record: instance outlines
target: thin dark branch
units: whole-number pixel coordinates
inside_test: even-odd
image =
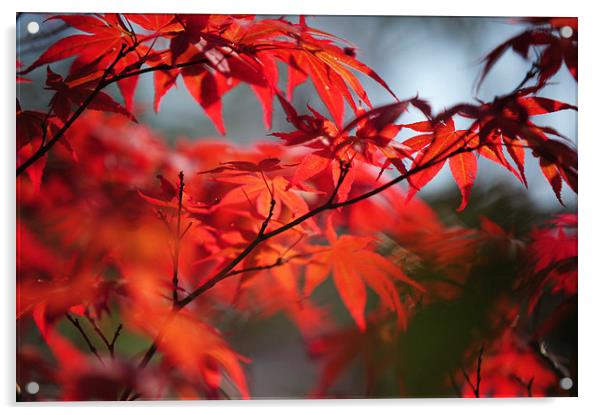
[[[176,229],[174,237],[175,239],[175,246],[173,258],[172,293],[173,306],[178,303],[178,291],[179,279],[178,275],[179,271],[179,261],[181,245],[181,225],[182,205],[184,186],[184,174],[180,170],[179,177],[178,201],[177,220]]]
[[[124,326],[120,323],[117,328],[110,343],[110,351],[111,357],[114,357],[114,354],[116,342],[120,334],[123,327]]]
[[[81,335],[85,341],[89,349],[97,358],[101,363],[104,363],[100,355],[88,336],[81,325],[79,321],[76,317],[71,316],[69,313],[65,313],[65,316],[78,331]]]
[[[480,396],[481,373],[482,360],[484,349],[484,345],[481,345],[479,352],[477,363],[476,383],[475,390],[475,397],[479,398]]]
[[[145,353],[142,359],[138,365],[138,369],[142,369],[146,367],[158,349],[158,345],[162,342],[164,336],[172,320],[174,319],[181,308],[174,306],[162,325],[149,348]],[[133,391],[132,387],[128,385],[122,393],[119,400],[128,400],[128,399]]]
[[[49,141],[38,149],[33,155],[19,166],[16,171],[17,178],[23,172],[41,158],[52,148],[71,126],[83,113],[101,91],[104,88],[108,85],[105,80],[112,71],[116,65],[124,55],[125,49],[123,44],[122,47],[115,59],[105,70],[97,85],[65,123]]]
[[[513,373],[513,374],[510,375],[511,378],[519,384],[526,389],[527,395],[529,397],[533,397],[532,390],[533,383],[534,381],[534,377],[531,377],[528,382],[527,382],[517,375]]]
[[[189,222],[187,226],[182,233],[181,233],[179,238],[182,239],[186,234],[191,227],[192,227],[193,223],[194,222]]]
[[[484,350],[484,345],[481,345],[479,351],[477,360],[476,375],[476,380],[474,384],[471,380],[470,377],[462,365],[461,368],[463,374],[466,381],[472,390],[475,398],[479,398],[480,394],[481,374],[482,358]]]
[[[87,320],[92,326],[94,330],[100,338],[105,345],[112,359],[114,358],[114,350],[117,339],[122,329],[123,325],[119,324],[115,332],[114,333],[111,341],[109,341],[105,334],[102,331],[98,325],[97,321],[88,315],[86,315]]]
[[[515,88],[509,95],[515,94],[516,93],[522,88],[533,78],[539,73],[539,69],[537,63],[533,63],[530,69],[525,75],[523,79]]]
[[[110,343],[98,325],[95,319],[94,319],[88,315],[86,315],[86,318],[94,330],[105,345],[110,352]]]
[[[476,389],[464,367],[462,365],[461,369],[464,377],[466,381],[470,387],[473,392],[473,393],[477,398],[477,393]]]
[[[106,83],[108,85],[130,77],[141,75],[147,73],[158,71],[166,71],[197,65],[209,63],[208,62],[207,58],[200,59],[171,65],[167,64],[163,64],[155,66],[139,69],[129,72],[122,74],[117,75],[107,80]]]
[[[268,225],[273,215],[275,206],[276,205],[276,201],[272,198],[270,202],[270,206],[268,214],[266,218],[263,222],[259,231],[258,235],[256,239],[262,239],[264,235]]]
[[[450,371],[448,374],[452,387],[454,390],[457,396],[458,397],[462,397],[462,394],[460,389],[453,374]]]
[[[332,204],[334,201],[351,167],[351,162],[346,162],[342,160],[339,160],[339,169],[340,173],[337,182],[333,191],[328,201],[328,204]]]
[[[531,377],[526,387],[527,387],[527,392],[529,397],[533,397],[532,390],[533,383],[534,381],[534,377]]]
[[[280,257],[272,263],[267,265],[250,267],[232,271],[228,275],[228,277],[245,273],[270,269],[286,264],[290,259],[287,259]]]

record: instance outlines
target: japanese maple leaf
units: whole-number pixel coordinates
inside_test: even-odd
[[[298,282],[300,271],[300,265],[305,264],[309,261],[310,254],[302,254],[301,251],[283,245],[278,243],[271,243],[265,246],[254,256],[250,260],[246,261],[246,266],[267,267],[271,267],[265,272],[271,275],[271,284],[275,284],[281,292],[289,301],[294,302],[302,300],[298,289]]]
[[[366,325],[364,314],[367,299],[366,284],[377,293],[384,305],[390,310],[397,314],[399,327],[405,327],[407,317],[395,285],[396,280],[424,292],[421,285],[408,277],[399,267],[374,251],[372,247],[374,240],[373,238],[344,235],[338,238],[331,227],[327,231],[330,246],[319,250],[314,254],[312,263],[306,267],[306,283],[304,289],[306,297],[332,273],[335,285],[343,302],[359,328],[365,331]]]
[[[376,108],[367,112],[363,110],[342,129],[338,128],[324,116],[309,106],[311,115],[299,115],[289,102],[282,96],[278,95],[281,104],[287,115],[289,120],[298,130],[290,133],[272,133],[286,141],[288,146],[301,144],[314,150],[303,158],[292,177],[290,187],[304,188],[304,182],[327,170],[331,170],[334,186],[338,183],[342,164],[347,164],[349,170],[337,193],[337,199],[341,201],[346,199],[354,182],[358,164],[365,164],[381,167],[381,174],[389,164],[394,164],[402,173],[406,172],[401,159],[408,156],[394,140],[402,125],[393,124],[410,104],[422,111],[429,117],[430,109],[426,103],[417,97]]]
[[[407,195],[407,201],[411,200],[416,193],[436,176],[448,160],[451,172],[460,190],[463,199],[457,210],[463,210],[467,205],[471,189],[477,174],[477,159],[472,151],[462,152],[456,152],[463,146],[473,142],[474,134],[466,130],[456,130],[454,120],[450,118],[444,122],[440,122],[433,127],[430,122],[422,122],[404,125],[408,128],[426,133],[405,140],[403,144],[414,152],[419,151],[412,166],[413,169],[428,165],[429,167],[424,168],[409,178],[410,188]]]
[[[371,330],[371,326],[365,331],[358,330],[355,326],[332,331],[311,340],[308,345],[308,354],[313,359],[319,359],[322,367],[319,381],[310,395],[313,398],[322,398],[326,396],[329,389],[351,364],[359,358],[365,366],[365,370],[373,377],[383,366],[379,360],[390,357],[382,353],[382,337],[376,337],[377,330]]]
[[[209,386],[218,387],[222,382],[222,371],[239,390],[243,399],[249,399],[249,392],[241,362],[247,363],[249,360],[233,351],[221,335],[219,331],[185,311],[181,311],[168,322],[163,339],[159,346],[159,350],[165,354],[165,358],[188,379],[195,382],[201,377]],[[141,308],[132,310],[133,316],[129,317],[135,327],[154,336],[162,323],[166,317],[155,310],[145,310]]]
[[[343,130],[344,134],[335,146],[336,154],[343,153],[354,160],[381,168],[378,179],[391,163],[403,174],[408,173],[402,160],[412,155],[405,146],[393,141],[403,126],[395,122],[411,103],[428,117],[430,117],[430,106],[417,97],[410,99],[379,107],[369,111],[359,110],[360,115],[347,124]],[[350,132],[355,128],[355,134]]]
[[[547,223],[545,227],[534,229],[531,234],[531,242],[528,248],[528,254],[533,264],[533,271],[525,278],[527,283],[531,286],[531,297],[529,303],[529,311],[532,312],[535,306],[543,294],[546,286],[550,286],[553,293],[562,293],[568,296],[577,294],[577,256],[578,252],[577,239],[577,215],[571,214],[562,215]]]
[[[16,118],[16,137],[17,161],[21,163],[30,158],[40,147],[46,134],[46,139],[53,136],[59,129],[61,124],[55,116],[48,115],[38,111],[27,110],[23,110],[17,99]],[[39,193],[43,175],[46,164],[46,154],[25,171],[32,184],[32,187],[35,194]],[[69,150],[75,160],[77,157],[67,138],[64,135],[59,142]]]
[[[573,18],[554,19],[542,18],[526,20],[537,25],[513,37],[495,48],[483,60],[485,64],[477,86],[480,86],[486,76],[494,65],[508,50],[512,50],[523,58],[528,59],[530,51],[536,48],[544,49],[538,53],[537,66],[538,86],[542,86],[556,73],[564,62],[570,72],[577,81],[577,19]],[[559,32],[563,26],[570,26],[573,32],[569,38],[564,38]]]
[[[326,311],[316,306],[308,299],[303,297],[299,287],[305,266],[311,259],[312,255],[311,250],[306,250],[304,246],[296,248],[305,235],[301,234],[292,239],[281,239],[281,243],[271,241],[260,246],[255,254],[247,258],[241,268],[249,270],[241,274],[234,302],[241,309],[258,309],[265,315],[271,315],[280,312],[286,312],[298,326],[303,333],[317,333],[323,330],[330,322]]]
[[[312,80],[318,94],[328,109],[337,125],[342,126],[344,114],[344,100],[355,112],[357,108],[353,93],[370,108],[371,103],[363,87],[352,71],[361,72],[375,80],[395,96],[384,81],[369,67],[356,59],[354,49],[350,47],[338,47],[341,40],[330,34],[310,27],[302,20],[298,25],[279,19],[267,19],[244,24],[244,30],[234,31],[230,35],[231,40],[244,50],[255,51],[265,65],[275,58],[285,63],[288,67],[288,98],[292,99],[294,89],[308,78]]]
[[[98,275],[98,269],[97,264],[91,262],[90,258],[60,257],[61,251],[43,244],[31,230],[20,220],[17,224],[17,239],[19,246],[24,246],[28,249],[20,249],[17,258],[18,273],[17,278],[17,318],[21,318],[42,306],[45,321],[51,323],[63,316],[65,312],[78,308],[91,307],[100,314],[104,309],[103,298],[112,288],[111,284],[106,284]]]
[[[136,69],[142,64],[142,60],[154,54],[149,47],[141,43],[150,37],[142,36],[139,40],[134,36],[121,16],[117,14],[105,14],[103,15],[59,15],[51,17],[47,20],[61,20],[70,26],[84,33],[71,35],[59,40],[51,46],[22,73],[27,73],[41,66],[68,58],[75,57],[71,65],[66,81],[69,86],[73,87],[99,80],[104,75],[104,70],[116,60],[125,47],[130,47],[114,64],[113,72],[120,73],[132,69]],[[138,79],[138,75],[127,77],[118,81],[118,86],[124,98],[126,110],[131,111],[133,107],[133,98]]]
[[[576,149],[562,141],[549,139],[549,138],[535,134],[531,131],[527,131],[526,139],[532,149],[535,156],[540,157],[540,169],[552,188],[559,202],[563,204],[561,197],[562,182],[566,183],[576,194],[578,190],[578,159]]]
[[[288,145],[297,145],[302,144],[315,150],[303,158],[297,167],[287,187],[307,190],[306,181],[322,173],[327,170],[331,170],[332,174],[333,184],[336,185],[340,174],[340,158],[349,159],[344,149],[337,153],[335,145],[343,139],[335,125],[321,114],[309,106],[307,107],[313,115],[299,115],[289,102],[280,95],[277,95],[283,107],[288,116],[288,120],[299,130],[289,133],[275,133],[271,134],[286,141]],[[338,200],[345,200],[351,188],[354,170],[353,168],[337,194]]]
[[[221,163],[221,166],[210,170],[199,172],[199,174],[214,173],[220,173],[226,171],[255,172],[269,172],[284,169],[280,164],[280,160],[276,158],[268,158],[256,163],[249,161],[233,161]]]
[[[561,204],[560,193],[563,180],[576,192],[577,190],[577,154],[575,150],[563,142],[549,138],[550,135],[562,136],[552,128],[538,125],[531,121],[530,117],[568,109],[577,110],[575,106],[548,98],[531,96],[532,87],[505,96],[496,98],[493,102],[476,105],[470,104],[460,104],[438,115],[434,121],[444,120],[455,114],[479,122],[478,132],[474,125],[476,136],[472,142],[478,143],[478,152],[485,157],[501,165],[515,175],[523,184],[527,185],[524,170],[524,147],[530,147],[536,157],[541,159],[542,172],[551,185]],[[518,171],[509,163],[503,151],[504,146],[517,166]]]
[[[127,13],[123,15],[132,22],[153,33],[167,33],[176,30],[180,30],[180,25],[174,14],[154,14],[150,13],[140,14],[129,14]]]
[[[157,89],[155,99],[155,109],[158,108],[161,98],[175,83],[177,76],[181,74],[187,89],[208,114],[220,134],[225,133],[221,112],[221,97],[242,81],[248,84],[257,96],[264,110],[266,128],[271,128],[272,104],[277,82],[277,69],[274,60],[260,52],[243,51],[239,53],[233,49],[233,43],[228,37],[230,27],[237,27],[237,19],[227,19],[220,23],[222,16],[194,15],[177,15],[175,22],[169,26],[174,28],[163,34],[170,38],[170,47],[167,54],[161,57],[162,62],[148,62],[151,66],[158,64],[181,64],[185,66],[179,70],[161,71],[155,72],[155,84]],[[196,61],[196,65],[189,64]]]
[[[82,105],[94,91],[95,86],[90,84],[86,84],[75,87],[71,87],[64,81],[62,76],[54,72],[47,66],[47,77],[46,84],[48,89],[57,91],[49,103],[58,118],[65,122],[70,118],[72,107],[77,107]],[[136,120],[132,114],[107,94],[99,90],[87,107],[92,110],[111,112],[123,115],[136,122]]]
[[[268,180],[261,173],[257,174],[245,174],[217,177],[215,180],[219,182],[232,184],[236,185],[233,189],[229,190],[213,208],[217,209],[229,206],[246,206],[245,210],[240,211],[247,215],[249,214],[248,208],[249,204],[252,209],[251,213],[258,217],[265,218],[270,210],[272,198],[275,202],[273,217],[279,219],[286,208],[292,217],[296,217],[308,212],[309,208],[307,203],[304,198],[297,193],[292,191],[287,191],[289,181],[282,176],[277,176]]]
[[[255,93],[264,109],[266,128],[271,128],[272,108],[275,80],[269,80],[265,75],[276,76],[275,68],[265,69],[262,64],[248,59],[241,55],[228,57],[216,48],[210,48],[206,43],[201,48],[202,52],[198,51],[199,45],[191,46],[187,52],[182,54],[179,59],[184,59],[190,62],[197,62],[197,65],[186,66],[179,70],[164,70],[156,71],[154,76],[156,89],[154,102],[155,112],[159,107],[161,99],[169,89],[176,85],[177,76],[181,74],[185,86],[190,94],[206,112],[220,134],[225,134],[225,127],[223,122],[221,98],[242,81],[248,84]],[[163,63],[158,61],[153,65]],[[168,57],[162,57],[163,61]]]
[[[369,107],[373,107],[360,82],[350,69],[366,74],[379,83],[395,96],[386,83],[373,70],[340,47],[336,46],[331,40],[318,38],[311,35],[309,31],[303,31],[297,42],[297,47],[279,51],[282,60],[289,63],[294,68],[293,72],[296,76],[290,78],[294,85],[289,87],[289,94],[291,99],[294,86],[299,84],[304,75],[310,78],[316,90],[332,116],[334,121],[341,128],[343,124],[345,100],[356,113],[357,107],[352,92]]]
[[[271,134],[285,141],[287,146],[306,144],[318,139],[322,139],[324,146],[331,144],[339,135],[339,129],[329,120],[310,106],[307,106],[311,114],[300,115],[287,99],[280,94],[277,95],[281,105],[287,116],[287,121],[293,125],[297,130],[287,133],[282,131]]]
[[[17,99],[16,114],[16,134],[17,150],[37,138],[41,138],[44,132],[43,129],[44,121],[46,118],[46,114],[38,111],[24,110],[22,109],[19,101]]]
[[[76,60],[75,67],[81,67],[100,58],[104,61],[112,61],[120,51],[121,44],[130,40],[125,34],[129,32],[124,26],[119,17],[113,14],[98,15],[94,16],[77,14],[79,15],[61,15],[53,16],[49,20],[60,19],[70,26],[87,34],[75,34],[62,38],[52,45],[22,73],[27,73],[41,66],[75,56]]]
[[[205,42],[200,46],[189,44],[184,51],[177,51],[178,55],[174,55],[174,50],[172,45],[172,60],[177,63],[182,62],[197,62],[199,64],[183,67],[179,72],[189,93],[206,112],[220,134],[225,134],[225,127],[223,123],[221,98],[236,85],[236,81],[230,78],[227,61],[222,51]],[[161,94],[165,94],[168,89],[175,85],[175,78],[171,81],[170,72],[164,72],[156,75],[155,82],[163,83],[165,87],[161,89]],[[155,97],[157,108],[159,103]],[[213,61],[215,68],[211,65]]]

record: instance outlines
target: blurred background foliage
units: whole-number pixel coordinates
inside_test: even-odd
[[[327,395],[335,397],[457,397],[458,393],[449,378],[463,365],[469,373],[475,372],[478,350],[474,346],[483,345],[485,350],[502,334],[508,323],[501,317],[498,322],[491,318],[505,309],[499,305],[508,299],[517,300],[521,294],[516,288],[517,277],[525,267],[525,258],[497,246],[488,246],[482,253],[481,265],[473,268],[465,281],[458,285],[460,295],[452,299],[417,306],[409,322],[407,331],[400,333],[387,329],[387,324],[369,327],[367,337],[374,336],[369,346],[373,359],[368,365],[378,367],[380,359],[386,367],[372,382],[365,363],[359,355],[344,368]],[[264,398],[304,397],[311,393],[320,374],[319,356],[312,356],[294,325],[282,316],[266,319],[233,320],[224,329],[230,334],[234,348],[252,359],[248,372],[252,395]],[[458,196],[456,189],[446,189],[426,200],[444,223],[477,229],[483,215],[512,233],[516,241],[527,241],[530,232],[550,219],[552,215],[567,212],[555,206],[544,208],[523,192],[501,181],[490,186],[474,187],[470,205],[461,213],[455,211]],[[566,364],[575,383],[570,391],[557,390],[554,394],[577,396],[577,319],[575,314],[569,315],[546,340],[547,350]],[[561,301],[560,297],[548,293],[541,301],[539,314],[528,315],[524,303],[520,310],[518,331],[527,337]],[[339,325],[353,329],[353,325],[337,294],[333,283],[318,288],[317,303],[328,308]],[[409,275],[421,281],[446,279],[437,269],[426,264]],[[566,375],[549,361],[549,368],[556,371],[560,379]],[[465,383],[461,375],[456,375],[458,385]],[[529,344],[533,351],[538,354],[538,344]],[[351,336],[341,342],[354,343]]]

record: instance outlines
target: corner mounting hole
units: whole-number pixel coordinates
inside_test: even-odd
[[[37,22],[33,21],[32,21],[27,24],[27,29],[28,33],[33,34],[35,34],[39,32],[40,28],[39,24]]]
[[[573,383],[572,379],[568,377],[565,377],[560,380],[560,385],[561,389],[565,390],[569,390],[573,387]]]
[[[563,38],[570,38],[573,34],[573,29],[569,26],[564,26],[560,29],[560,33]]]
[[[38,393],[40,389],[40,387],[38,383],[34,381],[27,383],[25,388],[28,394],[34,395]]]

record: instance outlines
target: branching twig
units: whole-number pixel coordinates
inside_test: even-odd
[[[516,93],[522,88],[533,78],[540,72],[540,70],[537,64],[538,63],[533,63],[530,69],[525,75],[523,79],[515,88],[509,95],[515,94]]]
[[[279,266],[286,264],[289,261],[282,258],[278,258],[277,260],[272,263],[267,265],[257,266],[242,269],[233,271],[228,274],[228,277],[238,275],[245,273],[253,272],[258,271],[270,269]]]
[[[525,381],[521,378],[515,374],[511,374],[511,378],[521,385],[523,387],[526,389],[528,398],[529,397],[533,397],[532,390],[533,383],[534,381],[534,377],[531,377],[528,382]]]
[[[86,314],[87,321],[90,323],[94,330],[105,345],[112,359],[114,358],[114,350],[115,344],[123,326],[120,323],[116,330],[111,341],[110,342],[98,325],[95,319]]]
[[[65,316],[78,331],[81,335],[85,341],[89,349],[97,358],[100,362],[104,364],[104,363],[100,355],[88,336],[81,325],[79,321],[76,317],[71,316],[69,313],[65,313]]]
[[[112,358],[114,358],[114,354],[116,342],[120,334],[123,327],[124,326],[120,323],[117,328],[109,345],[109,351]]]
[[[476,382],[473,384],[471,380],[463,366],[461,369],[466,381],[469,385],[473,392],[475,398],[479,398],[480,396],[481,372],[482,358],[484,350],[484,345],[482,345],[479,350],[477,362],[476,375]]]
[[[276,205],[276,201],[272,198],[270,202],[270,206],[268,214],[266,218],[263,222],[259,231],[258,235],[256,239],[262,239],[264,235],[268,225],[273,215],[275,206]]]
[[[332,204],[334,201],[351,167],[351,162],[347,161],[339,160],[339,169],[340,173],[337,182],[333,191],[328,201],[328,204]]]
[[[178,293],[179,279],[178,275],[179,271],[179,260],[182,236],[181,225],[182,204],[184,185],[184,174],[180,170],[179,177],[178,201],[177,220],[175,234],[174,236],[175,240],[175,245],[173,259],[172,290],[172,299],[174,307],[178,302]]]
[[[86,314],[86,318],[94,330],[105,345],[110,352],[110,343],[100,328],[97,323],[93,318]]]
[[[467,382],[469,386],[473,392],[476,398],[477,396],[476,389],[464,367],[462,365],[461,369],[466,382]]]
[[[151,345],[144,355],[138,366],[139,369],[145,368],[148,364],[156,352],[158,348],[158,346],[162,341],[167,329],[180,310],[180,308],[174,306],[162,325],[154,339]],[[129,385],[124,389],[118,400],[128,400],[130,396],[134,389]]]
[[[475,397],[479,398],[480,396],[481,373],[482,359],[482,358],[484,350],[484,345],[481,345],[479,352],[477,363],[476,383],[475,390]]]

